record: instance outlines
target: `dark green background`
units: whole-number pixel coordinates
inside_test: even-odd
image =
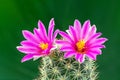
[[[24,40],[21,31],[26,29],[32,31],[34,27],[37,27],[37,23],[39,19],[43,21],[46,26],[47,26],[50,19],[54,17],[56,25],[55,27],[65,31],[67,28],[68,30],[68,25],[72,25],[75,19],[79,19],[83,25],[84,20],[90,19],[91,20],[91,24],[96,24],[97,26],[97,30],[103,33],[103,37],[106,37],[110,40],[105,44],[107,48],[103,49],[103,53],[102,55],[97,57],[97,64],[99,65],[98,70],[100,72],[99,76],[99,80],[120,80],[120,50],[119,52],[120,46],[120,17],[120,2],[116,0],[0,0],[0,80],[31,80],[37,76],[38,72],[38,66],[40,62],[39,60],[35,61],[30,60],[24,63],[20,63],[21,59],[24,55],[16,50],[16,46],[19,45],[20,41]]]

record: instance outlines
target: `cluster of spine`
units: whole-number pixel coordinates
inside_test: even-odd
[[[64,59],[63,55],[65,54],[62,52],[60,52],[57,50],[53,52],[52,55],[44,57],[42,57],[42,59],[40,67],[39,68],[40,72],[39,76],[34,80],[96,80],[97,78],[98,72],[96,72],[96,65],[94,61],[89,59],[86,56],[84,63],[81,64],[78,62],[72,57],[68,59]]]

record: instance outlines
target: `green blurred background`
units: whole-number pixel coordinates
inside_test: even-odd
[[[72,25],[75,19],[79,19],[83,25],[84,20],[90,19],[91,20],[91,24],[96,24],[97,26],[97,30],[103,33],[103,37],[106,37],[110,40],[105,44],[107,48],[103,49],[103,53],[102,55],[97,57],[97,61],[96,61],[99,66],[98,68],[99,74],[99,80],[120,80],[120,55],[119,51],[120,47],[119,48],[120,42],[120,4],[119,0],[0,0],[0,80],[31,80],[37,76],[38,74],[38,65],[40,64],[40,60],[34,61],[34,62],[31,60],[24,63],[20,63],[21,59],[24,55],[16,50],[16,46],[20,45],[20,41],[24,40],[21,31],[26,29],[32,31],[34,27],[37,27],[37,23],[39,19],[43,21],[47,28],[48,23],[50,19],[54,17],[56,25],[55,27],[65,31],[68,27],[68,25]]]

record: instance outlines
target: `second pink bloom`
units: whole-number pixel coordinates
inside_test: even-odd
[[[69,28],[66,32],[68,33],[66,33],[62,31],[61,30],[59,34],[63,37],[63,40],[57,40],[56,42],[61,45],[61,49],[60,50],[65,52],[64,57],[67,58],[74,56],[77,61],[81,63],[84,62],[85,56],[86,56],[91,59],[94,60],[96,60],[96,56],[102,54],[101,49],[101,48],[105,48],[106,47],[102,44],[108,39],[104,38],[98,38],[100,37],[102,33],[98,32],[97,34],[96,30],[96,26],[95,25],[91,26],[90,23],[90,21],[89,20],[85,21],[86,22],[82,25],[84,26],[81,26],[81,23],[77,20],[74,21],[74,26],[69,26]]]

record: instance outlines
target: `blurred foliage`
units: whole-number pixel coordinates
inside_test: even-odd
[[[103,53],[102,55],[97,57],[97,62],[99,66],[98,70],[100,71],[99,78],[101,80],[120,80],[119,72],[120,70],[120,64],[119,59],[120,55],[119,50],[120,38],[119,33],[120,35],[120,1],[118,0],[0,0],[0,80],[30,80],[36,77],[38,73],[38,66],[40,62],[39,61],[41,60],[34,61],[34,62],[31,60],[24,63],[19,62],[24,55],[16,50],[16,46],[20,45],[20,41],[24,40],[21,31],[26,29],[32,31],[34,27],[37,27],[37,22],[39,19],[43,21],[47,28],[49,20],[53,17],[55,18],[56,28],[57,29],[58,28],[65,31],[68,27],[68,25],[72,25],[75,19],[79,19],[83,25],[84,20],[90,19],[91,21],[91,25],[96,24],[97,26],[98,31],[102,32],[104,37],[106,37],[110,40],[106,43],[106,49],[103,49]]]

